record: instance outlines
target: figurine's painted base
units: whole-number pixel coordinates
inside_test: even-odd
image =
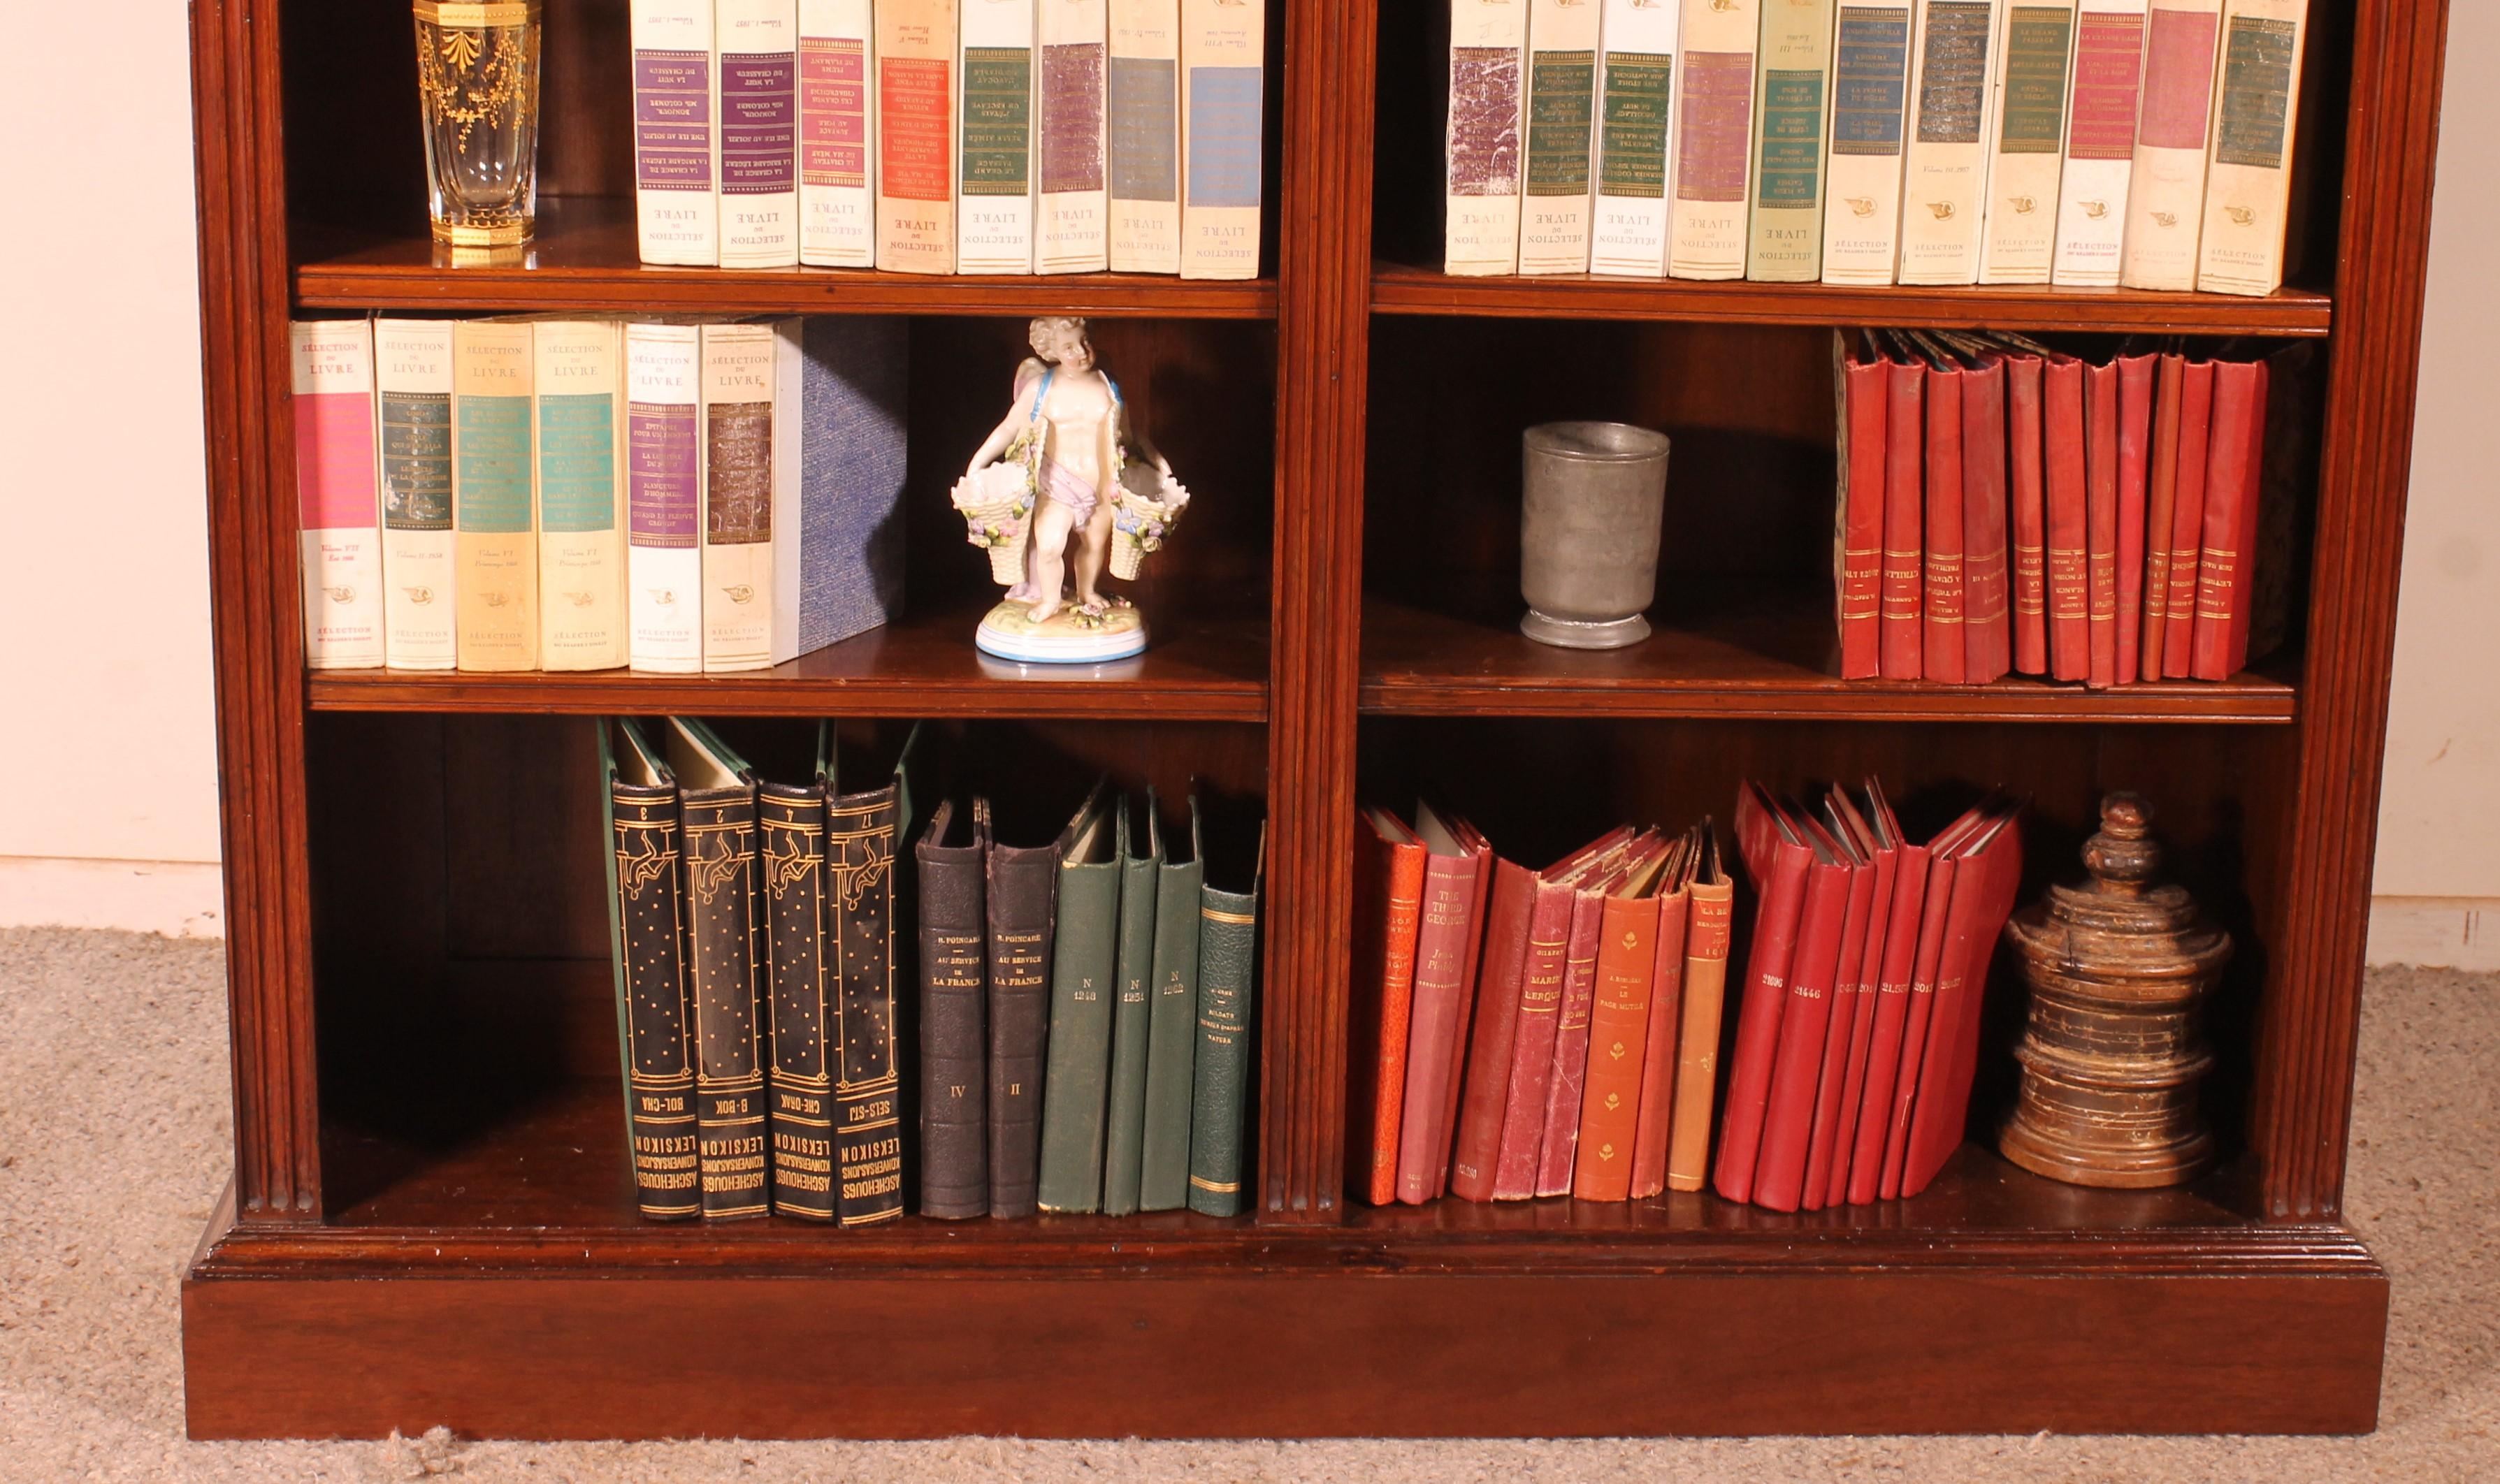
[[[1636,644],[1649,637],[1652,630],[1644,616],[1637,614],[1612,621],[1589,621],[1556,618],[1530,608],[1519,624],[1522,633],[1536,641],[1558,647],[1591,650],[1614,649]]]
[[[1001,602],[988,612],[975,631],[976,648],[989,655],[1025,663],[1082,664],[1124,659],[1141,653],[1147,646],[1147,630],[1140,610],[1122,601],[1100,616],[1089,616],[1066,606],[1038,625],[1028,618],[1029,606],[1021,602]]]

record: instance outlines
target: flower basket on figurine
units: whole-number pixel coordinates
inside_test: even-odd
[[[1112,575],[1124,581],[1136,579],[1146,555],[1156,551],[1176,525],[1189,500],[1189,492],[1175,481],[1168,481],[1154,468],[1139,464],[1125,468],[1114,499],[1114,532],[1108,560]]]
[[[1029,473],[1021,464],[997,463],[959,479],[951,492],[952,502],[968,522],[968,542],[988,550],[995,581],[1010,585],[1023,581],[1024,546],[1035,503]]]

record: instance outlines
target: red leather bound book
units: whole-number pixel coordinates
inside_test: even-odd
[[[1884,928],[1874,1025],[1867,1055],[1867,1073],[1849,1162],[1848,1201],[1861,1205],[1877,1199],[1896,1088],[1929,875],[1930,847],[1904,842],[1899,849],[1892,892]],[[1887,803],[1876,801],[1885,823],[1897,835],[1898,827]]]
[[[1537,876],[1529,921],[1493,1182],[1493,1199],[1526,1199],[1533,1197],[1545,1099],[1568,973],[1578,887],[1602,856],[1624,845],[1630,831],[1622,828]]]
[[[2190,679],[2209,454],[2216,366],[2211,362],[2190,362],[2182,371],[2181,424],[2171,531],[2162,657],[2162,674],[2174,679]]]
[[[1741,787],[1734,821],[1739,850],[1759,901],[1745,976],[1712,1185],[1722,1197],[1741,1203],[1751,1199],[1784,1016],[1789,977],[1794,960],[1812,849],[1802,840],[1783,837],[1774,808],[1757,783]]]
[[[1881,667],[1883,679],[1911,680],[1922,678],[1923,625],[1924,475],[1925,369],[1917,362],[1886,362],[1888,385],[1884,536],[1881,593]]]
[[[1555,1152],[1551,1141],[1540,1156],[1540,1195],[1568,1193],[1578,1200],[1624,1201],[1630,1195],[1645,1057],[1653,1020],[1662,1009],[1657,996],[1662,888],[1681,889],[1680,876],[1693,842],[1689,835],[1678,838],[1653,867],[1638,871],[1604,901],[1575,1139],[1568,1143],[1570,1165],[1559,1190],[1548,1188]]]
[[[1403,1108],[1400,1114],[1397,1170],[1397,1200],[1415,1205],[1432,1199],[1447,1177],[1451,1109],[1472,982],[1469,974],[1481,937],[1483,882],[1489,870],[1489,846],[1465,820],[1441,817],[1427,803],[1419,805],[1416,828],[1428,851],[1416,957]]]
[[[1872,1047],[1876,1009],[1881,993],[1881,973],[1900,855],[1899,841],[1886,833],[1886,812],[1875,806],[1881,794],[1872,779],[1867,784],[1869,810],[1861,815],[1841,788],[1831,790],[1829,807],[1836,822],[1847,829],[1860,856],[1870,863],[1871,892],[1861,927],[1850,940],[1858,944],[1853,1016],[1830,1145],[1825,1149],[1818,1131],[1817,1157],[1824,1162],[1823,1206],[1839,1206],[1846,1201]],[[1844,974],[1851,973],[1844,958]]]
[[[2060,357],[2050,360],[2045,371],[2045,442],[2050,674],[2059,682],[2087,680],[2089,662],[2086,431],[2084,388],[2086,369],[2077,361]]]
[[[2217,371],[2196,604],[2191,676],[2204,681],[2225,681],[2246,666],[2252,586],[2268,389],[2268,368],[2264,362],[2220,364]]]
[[[1357,818],[1353,922],[1353,997],[1348,1050],[1347,1188],[1375,1206],[1394,1202],[1418,939],[1424,897],[1427,851],[1422,841],[1394,813],[1364,807]]]
[[[1691,885],[1682,1000],[1683,1006],[1666,1156],[1666,1186],[1689,1193],[1703,1190],[1711,1172],[1710,1138],[1724,997],[1728,960],[1734,882],[1724,871],[1715,838],[1706,820],[1702,826],[1701,863]]]
[[[2012,568],[2012,665],[2015,670],[2030,676],[2048,673],[2048,632],[2047,523],[2043,418],[2043,362],[2037,355],[2007,357],[2008,459]]]
[[[1461,1016],[1451,1049],[1442,1115],[1432,1134],[1440,1169],[1432,1194],[1436,1198],[1450,1193],[1454,1146],[1471,1041],[1470,1024],[1483,958],[1489,939],[1487,925],[1495,861],[1489,844],[1471,830],[1472,848],[1479,858],[1471,919],[1466,937],[1467,952],[1461,978],[1463,989]]]
[[[1879,1199],[1892,1199],[1900,1193],[1902,1173],[1906,1163],[1913,1110],[1931,1027],[1935,986],[1940,970],[1954,882],[1959,866],[1956,852],[1980,822],[1982,812],[1976,808],[1958,819],[1929,843],[1926,888],[1923,902],[1896,1074],[1886,1117],[1886,1136],[1878,1187]]]
[[[1470,1201],[1492,1201],[1516,1028],[1530,916],[1535,904],[1537,881],[1534,872],[1497,856],[1491,861],[1493,879],[1468,1044],[1463,1097],[1451,1160],[1449,1193]]]
[[[2006,369],[2001,359],[1989,355],[1965,373],[1962,386],[1962,454],[1965,682],[1978,686],[2003,677],[2011,669],[2012,654],[2008,547],[2008,483],[2006,419]]]
[[[2159,357],[2153,418],[2153,437],[2145,521],[2140,633],[2137,648],[2138,675],[2147,682],[2162,680],[2172,532],[2176,504],[2184,355],[2168,354]]]
[[[1880,605],[1883,577],[1888,472],[1886,432],[1889,416],[1889,370],[1886,362],[1850,357],[1844,362],[1844,401],[1840,539],[1837,599],[1843,679],[1877,678],[1881,673]]]
[[[2122,357],[2117,363],[2120,386],[2120,470],[2116,532],[2115,684],[2135,684],[2140,672],[2150,467],[2156,356]]]
[[[1962,396],[1966,374],[1957,367],[1938,366],[1926,370],[1925,532],[1922,669],[1925,680],[1962,684],[1966,674],[1964,625],[1965,607]]]
[[[1873,904],[1874,876],[1872,855],[1863,850],[1839,815],[1827,807],[1823,829],[1850,868],[1848,890],[1832,976],[1823,1051],[1814,1100],[1806,1164],[1798,1198],[1799,1209],[1814,1210],[1827,1205],[1831,1169],[1837,1145],[1842,1096],[1861,1001],[1860,976],[1866,929]]]
[[[1540,1136],[1530,1177],[1530,1195],[1540,1198],[1569,1194],[1576,1162],[1577,1139],[1591,1045],[1599,955],[1608,920],[1608,904],[1649,877],[1666,844],[1653,829],[1635,841],[1622,862],[1580,887],[1575,893],[1571,936],[1566,954],[1565,986],[1539,1113]],[[1502,1197],[1501,1177],[1497,1172],[1497,1198]]]
[[[1693,906],[1692,884],[1708,841],[1697,829],[1677,876],[1662,884],[1653,946],[1655,952],[1649,1016],[1642,1053],[1628,1194],[1633,1200],[1658,1195],[1665,1188],[1681,1044],[1688,931]]]
[[[1905,1198],[1922,1192],[1962,1142],[1977,1061],[1982,1004],[1995,948],[2021,882],[2021,847],[2014,807],[2005,806],[1959,851],[1931,1022],[1923,1060],[1900,1193]]]
[[[1829,1047],[1828,1026],[1846,915],[1854,889],[1856,867],[1831,845],[1812,820],[1783,803],[1784,826],[1809,842],[1815,857],[1810,866],[1752,1194],[1752,1203],[1786,1212],[1797,1210],[1802,1196],[1820,1082]]]
[[[2116,684],[2117,532],[2119,512],[2121,403],[2118,368],[2112,366],[2087,368],[2085,397],[2087,427],[2087,552],[2089,645],[2088,685],[2098,690]]]

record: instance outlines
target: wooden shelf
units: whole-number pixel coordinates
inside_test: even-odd
[[[653,713],[773,716],[848,715],[936,717],[1111,718],[1257,723],[1266,718],[1267,645],[1265,617],[1160,617],[1153,647],[1135,659],[1095,666],[1020,666],[978,655],[970,641],[979,611],[949,607],[931,614],[910,614],[895,623],[768,670],[719,675],[674,675],[623,670],[568,673],[351,670],[311,672],[306,686],[313,710],[571,714]]]
[[[1653,320],[1777,325],[1877,325],[1900,327],[2207,335],[2327,336],[2333,324],[2333,299],[2323,292],[2287,288],[2262,298],[2128,290],[2039,287],[1867,287],[1653,279],[1589,274],[1526,277],[1456,277],[1413,265],[1380,261],[1373,269],[1371,308],[1390,314]]]
[[[1426,716],[1482,715],[1731,718],[1773,720],[2285,724],[2296,716],[2296,689],[2284,680],[2246,673],[2226,683],[2169,682],[2100,691],[2015,677],[1978,688],[1919,682],[1846,681],[1837,677],[1827,606],[1806,592],[1776,590],[1748,598],[1666,600],[1651,617],[1657,631],[1642,644],[1610,652],[1572,651],[1535,643],[1517,632],[1515,611],[1458,616],[1374,597],[1365,601],[1360,706],[1365,714]],[[1491,579],[1459,588],[1501,591]]]
[[[1138,274],[1008,275],[923,275],[871,271],[806,268],[747,270],[648,266],[639,261],[631,201],[593,197],[543,201],[536,239],[513,264],[457,266],[426,237],[375,238],[298,224],[294,298],[303,308],[379,308],[549,313],[894,313],[1008,316],[1040,313],[1213,319],[1273,319],[1277,304],[1274,280],[1216,281]]]

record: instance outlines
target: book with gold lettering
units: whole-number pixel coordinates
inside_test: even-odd
[[[1914,48],[1910,135],[1905,160],[1898,282],[1905,284],[1971,284],[1978,279],[1995,98],[1992,82],[2003,43],[2004,0],[1920,0]]]
[[[1042,0],[1036,14],[1035,147],[1037,162],[1033,258],[1035,272],[1045,274],[1102,272],[1107,269],[1109,246],[1107,116],[1108,14],[1105,0]]]
[[[1907,109],[1913,6],[1905,0],[1857,4],[1844,0],[1835,18],[1828,180],[1824,225],[1823,282],[1889,286],[1895,277],[1900,218],[1901,165]]]
[[[667,724],[665,757],[679,785],[683,874],[688,921],[685,939],[696,1051],[695,1084],[701,1202],[707,1219],[763,1216],[770,1207],[766,1070],[760,991],[767,970],[755,955],[756,779],[744,760],[701,722],[673,718]]]
[[[1109,267],[1112,272],[1177,274],[1180,268],[1180,0],[1109,0],[1107,106],[1109,188]]]
[[[598,724],[607,832],[610,847],[607,889],[629,1153],[640,1213],[652,1220],[677,1220],[700,1214],[696,1094],[684,968],[685,881],[680,871],[679,800],[674,776],[637,722],[622,718]]]
[[[1668,274],[1679,278],[1730,279],[1744,276],[1748,255],[1757,59],[1760,43],[1761,0],[1683,0],[1681,97],[1677,105]]]
[[[799,81],[800,140],[798,148],[801,262],[816,266],[864,268],[874,265],[875,205],[871,179],[871,121],[874,115],[872,48],[873,20],[871,0],[799,0]]]
[[[1219,823],[1239,827],[1214,832],[1201,892],[1201,1004],[1192,1094],[1189,1208],[1204,1215],[1237,1215],[1248,1202],[1250,1118],[1257,1077],[1252,1063],[1258,978],[1258,933],[1265,849],[1265,823],[1219,817]]]
[[[2287,200],[2309,6],[2306,0],[2225,0],[2217,118],[2211,143],[2196,286],[2202,291],[2262,296],[2280,287],[2284,279]]]
[[[1996,107],[1980,269],[1980,282],[2043,284],[2052,278],[2077,10],[2075,0],[2012,0],[2005,20],[2005,41],[1997,65]]]
[[[533,401],[533,326],[524,320],[461,320],[453,332],[452,458],[458,668],[465,670],[530,670],[540,666]]]
[[[876,206],[875,263],[880,270],[946,274],[956,271],[957,92],[959,86],[957,0],[878,0],[874,7],[874,142],[872,177]]]
[[[2132,176],[2144,67],[2147,0],[2079,0],[2052,279],[2058,285],[2114,287],[2118,282],[2129,187]]]
[[[1688,901],[1686,876],[1699,842],[1691,830],[1658,853],[1602,904],[1575,1139],[1565,1141],[1572,1163],[1567,1191],[1576,1199],[1617,1201],[1630,1197],[1645,1068],[1654,1020],[1674,1015],[1667,1002],[1680,983],[1681,948],[1671,956],[1659,952],[1670,900],[1680,907]],[[1544,1159],[1549,1169],[1559,1153],[1550,1141]],[[1661,983],[1659,970],[1671,962],[1676,974]],[[1685,915],[1678,910],[1671,924],[1681,932]]]
[[[771,1058],[768,1090],[774,1212],[828,1221],[836,1216],[835,1074],[839,1055],[838,957],[826,941],[827,893],[825,791],[817,777],[809,776],[797,783],[758,780],[759,908],[770,1006]]]
[[[1524,274],[1578,274],[1589,271],[1594,149],[1593,127],[1600,9],[1593,0],[1529,0],[1530,31],[1526,108],[1527,129],[1526,184],[1521,225],[1519,272]]]
[[[956,271],[963,274],[1030,274],[1035,252],[1036,12],[1033,0],[964,0],[960,28],[960,76]]]
[[[377,489],[375,330],[370,321],[359,319],[294,322],[290,331],[297,488],[300,520],[306,663],[315,669],[376,667],[385,662],[383,577],[384,564]]]
[[[825,944],[834,945],[839,1005],[839,1054],[834,1091],[839,1222],[847,1227],[890,1220],[903,1214],[904,1130],[898,1036],[901,997],[894,943],[911,941],[906,906],[913,898],[899,888],[898,842],[909,836],[913,821],[910,776],[918,731],[915,726],[894,753],[873,755],[869,766],[854,766],[840,756],[840,743],[829,726],[818,743],[818,784],[825,800]]]
[[[391,668],[445,670],[455,667],[453,482],[450,419],[453,324],[449,321],[378,318],[373,322],[375,379],[378,407],[386,661]]]
[[[2146,62],[2119,281],[2129,289],[2188,290],[2196,286],[2222,0],[2157,0],[2149,9]]]
[[[1746,277],[1761,281],[1811,282],[1822,276],[1824,205],[1833,77],[1834,11],[1832,0],[1764,0],[1755,101],[1753,194]]]
[[[1591,229],[1591,272],[1651,277],[1663,275],[1669,220],[1668,187],[1681,5],[1655,0],[1605,0],[1597,71],[1595,192]]]
[[[1264,184],[1266,7],[1241,0],[1182,0],[1180,124],[1182,190],[1180,274],[1187,278],[1246,279],[1259,270]]]
[[[1049,984],[1047,1053],[1041,1091],[1042,1107],[1037,1205],[1045,1211],[1091,1213],[1100,1210],[1120,909],[1121,863],[1127,853],[1127,816],[1118,794],[1100,783],[1061,835],[1054,949]]]
[[[624,666],[628,661],[624,379],[622,326],[613,320],[539,321],[534,326],[540,635],[540,665],[544,670],[594,670]]]
[[[938,1219],[963,1219],[989,1214],[985,1063],[987,973],[984,868],[991,842],[989,803],[976,796],[966,809],[951,800],[938,803],[917,844],[919,945],[919,1046],[920,1214]]]

